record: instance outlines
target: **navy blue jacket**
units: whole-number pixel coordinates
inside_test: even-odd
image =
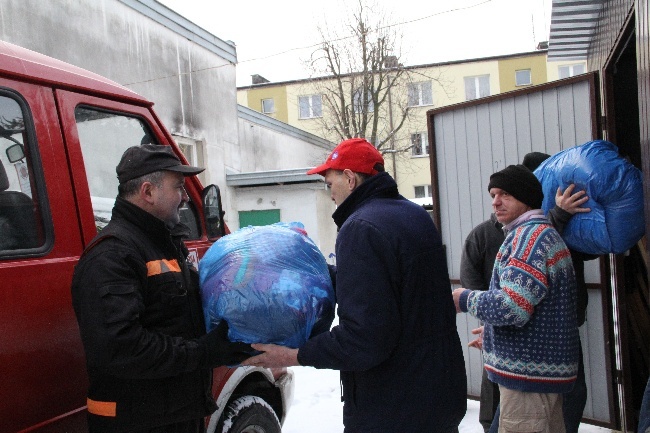
[[[421,207],[399,196],[395,181],[386,173],[380,173],[363,182],[337,209],[333,217],[340,230],[336,242],[337,273],[336,284],[339,324],[330,331],[314,336],[299,350],[298,359],[301,365],[340,370],[343,390],[345,432],[448,432],[458,425],[466,412],[466,377],[461,345],[456,328],[455,313],[444,251],[439,234],[427,212]]]

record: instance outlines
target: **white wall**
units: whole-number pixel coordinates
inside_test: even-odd
[[[247,187],[237,188],[236,194],[239,211],[255,211],[275,209],[280,209],[280,218],[282,222],[292,222],[297,221],[303,224],[309,236],[320,249],[326,259],[333,253],[337,231],[331,216],[335,209],[335,205],[330,199],[329,191],[325,189],[323,181],[314,183],[287,185],[283,186],[272,185],[257,187]],[[238,227],[234,220],[238,219],[236,214],[229,219],[229,228]],[[329,259],[328,264],[333,262]]]
[[[331,149],[317,138],[301,131],[302,136],[277,124],[268,125],[240,120],[237,106],[235,77],[236,51],[234,46],[209,33],[156,2],[108,0],[85,0],[46,2],[39,0],[3,0],[0,9],[0,39],[7,41],[78,66],[107,77],[137,92],[155,103],[154,109],[171,134],[202,142],[206,184],[214,183],[220,186],[226,216],[237,215],[236,189],[226,187],[226,170],[238,173],[314,166],[323,161]]]
[[[239,131],[238,165],[228,166],[229,169],[238,173],[288,169],[316,166],[324,162],[334,146],[328,144],[323,140],[306,132],[282,123],[274,119],[255,113],[268,123],[263,124],[240,117],[238,121]],[[296,135],[290,135],[286,132],[296,133]]]
[[[0,39],[10,42],[97,73],[124,85],[155,103],[154,109],[168,130],[172,133],[202,141],[205,147],[206,182],[220,185],[227,204],[229,192],[225,186],[225,164],[236,167],[239,159],[230,157],[239,153],[238,147],[235,73],[236,51],[232,45],[207,32],[156,2],[129,1],[137,10],[118,0],[84,0],[47,2],[39,0],[2,0],[0,11]]]

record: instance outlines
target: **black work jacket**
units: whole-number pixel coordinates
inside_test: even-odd
[[[72,287],[72,300],[86,354],[89,379],[88,404],[89,428],[94,432],[121,432],[201,418],[211,413],[216,407],[211,394],[211,370],[207,368],[205,348],[196,342],[196,338],[206,333],[199,294],[198,275],[187,262],[187,250],[180,240],[173,237],[162,221],[125,200],[117,198],[111,221],[88,246],[75,269]]]

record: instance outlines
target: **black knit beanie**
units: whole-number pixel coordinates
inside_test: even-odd
[[[526,167],[531,171],[535,171],[540,164],[551,156],[547,154],[540,152],[531,152],[526,154],[523,159],[522,164]]]
[[[533,209],[541,209],[543,198],[543,192],[541,184],[535,175],[527,168],[523,165],[511,165],[491,175],[488,187],[488,192],[493,188],[498,188],[507,192],[521,202],[529,206]]]

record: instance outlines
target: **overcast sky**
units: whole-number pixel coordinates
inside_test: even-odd
[[[403,36],[401,61],[407,66],[533,51],[539,42],[548,40],[550,21],[551,0],[439,0],[424,2],[420,0],[373,0]],[[237,87],[251,84],[251,74],[259,74],[273,82],[309,77],[303,64],[320,40],[316,27],[339,22],[356,2],[352,0],[307,1],[303,0],[156,0],[223,40],[236,42],[237,50]]]

